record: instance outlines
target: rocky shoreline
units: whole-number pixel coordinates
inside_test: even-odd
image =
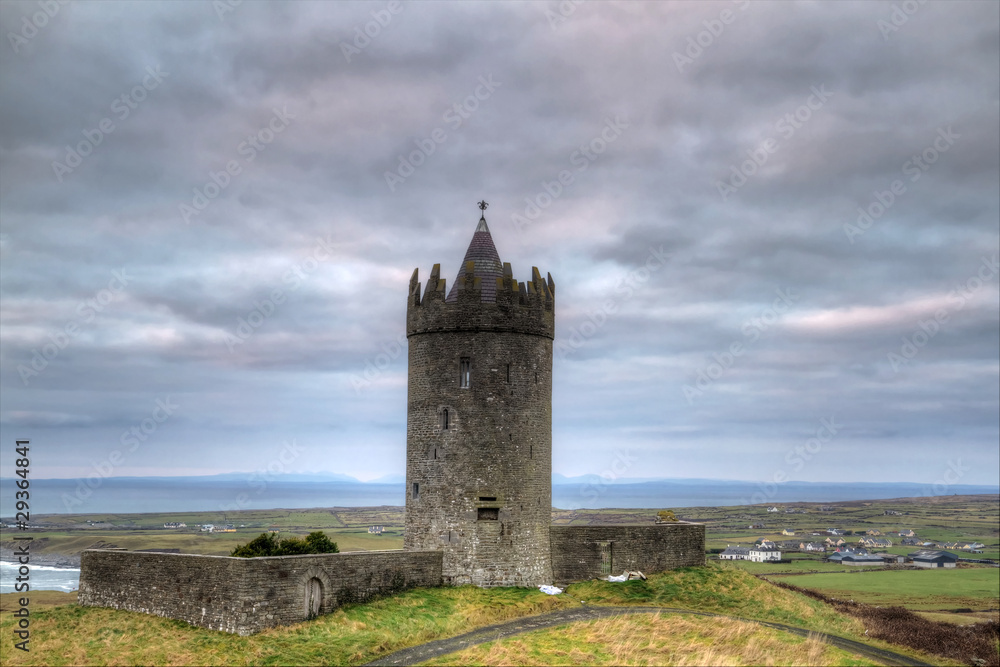
[[[69,568],[80,568],[80,554],[64,554],[56,553],[38,554],[30,553],[30,565]],[[18,558],[12,549],[0,548],[0,561],[11,562],[18,562]]]

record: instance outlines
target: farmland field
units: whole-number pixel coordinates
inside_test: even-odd
[[[113,546],[130,549],[175,549],[187,553],[223,555],[267,530],[277,530],[283,535],[302,536],[314,530],[324,530],[342,551],[402,548],[403,507],[381,506],[134,514],[46,515],[38,516],[33,554],[77,560],[82,549]],[[921,539],[937,541],[976,541],[984,544],[980,558],[1000,558],[1000,499],[994,495],[980,495],[818,503],[789,503],[770,513],[765,505],[716,507],[673,508],[680,518],[706,525],[706,549],[718,551],[731,544],[750,544],[763,536],[779,542],[822,541],[826,537],[813,534],[834,526],[852,534],[843,539],[856,545],[860,533],[877,529],[894,541],[888,552],[906,555],[918,547],[901,545],[898,530],[913,529]],[[552,525],[578,525],[644,523],[653,521],[655,510],[614,508],[565,510],[553,508]],[[769,564],[740,563],[739,567],[755,574],[809,571],[827,572],[845,568],[820,562],[821,556],[792,553],[793,563]],[[198,525],[233,523],[236,533],[200,533]],[[373,536],[366,531],[369,525],[384,526],[385,533]],[[186,529],[164,529],[164,522],[185,522]],[[9,550],[10,530],[3,530],[0,539]],[[795,536],[782,535],[783,527],[795,532]]]
[[[977,610],[997,609],[1000,604],[1000,569],[984,567],[969,568],[914,570],[882,570],[849,574],[825,573],[781,577],[780,580],[802,588],[812,589],[833,597],[883,606],[903,606],[913,610],[947,610],[959,608]]]

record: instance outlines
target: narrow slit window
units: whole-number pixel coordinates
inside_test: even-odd
[[[506,364],[506,381],[509,385],[510,381],[510,364]]]
[[[467,357],[460,358],[460,388],[469,388],[471,384],[471,359]]]
[[[437,448],[434,448],[433,451],[433,459],[435,460],[438,458],[437,454],[438,452]]]
[[[529,448],[529,458],[533,458],[533,445],[530,445]]]
[[[419,498],[419,483],[414,482],[413,484],[412,482],[412,498],[415,500]]]
[[[441,410],[441,415],[440,424],[442,430],[449,430],[449,409],[445,408]]]

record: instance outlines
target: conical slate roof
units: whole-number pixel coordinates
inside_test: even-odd
[[[503,265],[500,259],[484,217],[482,217],[479,222],[464,258],[456,280],[452,285],[445,302],[456,302],[458,285],[463,282],[466,272],[466,262],[474,261],[474,276],[481,278],[482,302],[496,302],[496,278],[503,278]]]

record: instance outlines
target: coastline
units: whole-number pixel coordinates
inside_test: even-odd
[[[47,554],[30,554],[30,565],[41,566],[80,569],[80,554],[75,555],[55,553]],[[6,548],[0,548],[0,561],[18,563],[18,559],[13,550]]]

